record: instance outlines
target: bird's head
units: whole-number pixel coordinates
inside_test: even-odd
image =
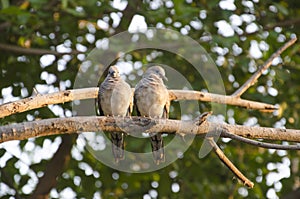
[[[110,66],[110,67],[108,71],[108,75],[114,78],[119,77],[120,76],[118,68],[115,66]]]
[[[167,77],[165,75],[165,71],[162,67],[158,66],[153,66],[149,68],[148,68],[145,73],[145,77],[146,76],[153,74],[157,75],[158,76],[162,79],[166,81],[168,81]]]

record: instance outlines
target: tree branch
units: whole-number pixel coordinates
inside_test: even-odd
[[[97,87],[93,88],[81,89],[74,90],[70,90],[53,93],[40,95],[40,94],[37,95],[33,97],[30,97],[19,100],[1,105],[0,106],[0,118],[13,114],[23,112],[34,109],[43,107],[52,104],[56,104],[68,102],[75,100],[87,99],[91,98],[95,98],[97,97],[98,89]]]
[[[9,187],[15,191],[14,196],[17,199],[21,199],[21,197],[19,193],[17,187],[16,189],[15,184],[12,179],[14,178],[12,177],[10,177],[8,173],[10,172],[5,171],[9,168],[5,167],[4,168],[0,168],[0,172],[1,176],[0,175],[1,182],[6,184]]]
[[[170,98],[172,100],[197,100],[201,101],[218,103],[223,104],[239,106],[245,108],[250,109],[254,109],[263,111],[268,112],[273,112],[273,111],[278,109],[279,108],[275,106],[270,104],[264,103],[238,98],[231,96],[217,94],[201,92],[199,91],[177,90],[169,90]]]
[[[44,175],[40,178],[38,183],[30,198],[35,199],[45,199],[49,198],[48,196],[52,188],[56,186],[57,181],[57,177],[61,174],[68,163],[70,158],[70,152],[72,148],[73,144],[72,143],[72,136],[68,135],[63,135],[62,138],[62,142],[53,157],[49,162],[44,172]]]
[[[299,199],[300,197],[300,188],[299,187],[295,190],[294,190],[287,194],[282,197],[281,199]]]
[[[0,31],[1,31],[7,28],[7,27],[11,26],[11,22],[7,21],[0,24]]]
[[[253,127],[237,125],[233,125],[222,123],[206,122],[198,126],[192,121],[188,121],[157,119],[153,119],[142,117],[126,117],[122,118],[118,117],[109,117],[85,116],[83,117],[55,118],[12,124],[0,127],[0,143],[12,140],[24,140],[32,137],[62,134],[68,134],[84,132],[114,131],[117,132],[123,131],[127,133],[130,132],[149,132],[147,133],[156,132],[161,132],[169,134],[190,135],[194,135],[205,136],[208,132],[211,136],[219,134],[223,137],[231,137],[232,134],[252,139],[260,139],[285,141],[300,142],[300,130],[292,129],[284,129],[261,127]]]
[[[227,137],[235,140],[243,142],[247,144],[253,145],[259,147],[271,149],[288,150],[300,150],[300,145],[285,145],[277,144],[262,142],[250,139],[240,136],[233,134],[230,133],[226,134]]]
[[[259,30],[250,33],[246,32],[246,31],[239,35],[240,36],[249,36],[254,35],[261,31],[261,30],[265,31],[269,31],[275,28],[276,27],[282,27],[295,26],[293,27],[298,26],[296,25],[300,23],[300,18],[294,18],[296,19],[291,19],[283,21],[278,21],[274,23],[264,24],[266,25],[260,25],[263,26],[262,29],[257,29]]]
[[[88,99],[97,97],[98,90],[97,86],[92,88],[88,88],[72,90],[68,90],[54,93],[39,95],[32,97],[26,98],[12,102],[0,105],[0,118],[11,115],[17,113],[23,112],[34,109],[43,107],[52,104],[56,104],[68,102],[76,100]],[[212,102],[238,106],[243,107],[249,109],[256,109],[266,111],[273,111],[278,109],[274,105],[236,98],[235,97],[216,94],[200,92],[201,91],[191,91],[173,90],[169,90],[170,100],[198,100],[208,102]]]
[[[214,150],[214,151],[222,162],[236,175],[236,177],[242,181],[244,185],[249,186],[247,187],[252,188],[254,187],[254,183],[250,181],[247,177],[242,174],[239,170],[226,156],[213,139],[213,137],[209,137],[207,138],[206,138]]]
[[[300,24],[300,18],[294,18],[296,19],[292,19],[284,21],[279,21],[279,22],[277,21],[276,23],[266,24],[266,26],[262,29],[265,30],[270,30],[276,27],[283,27],[290,26],[294,25],[295,27],[299,22]]]
[[[18,46],[7,44],[0,43],[0,50],[8,51],[19,54],[24,54],[37,55],[41,55],[50,54],[55,56],[60,57],[64,55],[69,55],[73,54],[75,55],[81,52],[75,50],[71,52],[65,53],[61,53],[54,51],[45,49],[31,48],[25,48]]]
[[[250,87],[255,84],[257,80],[265,70],[267,70],[271,65],[273,60],[277,57],[285,50],[292,45],[297,41],[297,38],[295,37],[286,43],[274,53],[272,55],[254,74],[237,90],[230,96],[232,96],[238,98]]]

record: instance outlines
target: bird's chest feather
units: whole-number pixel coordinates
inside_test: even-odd
[[[152,85],[150,86],[143,86],[143,87],[139,89],[138,94],[136,97],[137,103],[138,108],[142,116],[148,116],[157,117],[155,116],[161,117],[163,112],[164,106],[166,105],[168,98],[168,93],[167,89],[163,86],[157,85]]]
[[[127,112],[128,106],[129,108],[130,98],[130,94],[129,94],[131,91],[130,87],[118,86],[114,87],[109,88],[111,89],[106,89],[100,96],[101,103],[101,107],[105,115],[116,115],[125,116]]]

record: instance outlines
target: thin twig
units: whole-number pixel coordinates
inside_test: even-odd
[[[258,34],[256,33],[263,31],[261,30],[265,31],[269,31],[275,28],[276,27],[281,27],[294,26],[294,27],[298,25],[300,22],[300,18],[297,18],[288,20],[285,21],[281,21],[273,23],[269,23],[265,25],[264,24],[262,29],[257,29],[259,30],[250,33],[246,32],[246,31],[239,35],[240,36],[248,36]]]
[[[25,48],[18,46],[7,44],[0,43],[0,49],[7,51],[8,51],[19,54],[24,54],[37,55],[41,55],[50,54],[55,56],[60,57],[64,55],[69,55],[76,54],[74,55],[81,53],[78,51],[73,51],[66,53],[61,53],[56,51],[44,49],[30,48]]]
[[[37,95],[33,97],[30,97],[0,105],[0,118],[2,118],[13,114],[35,109],[43,107],[52,104],[56,104],[68,102],[76,100],[91,99],[97,97],[98,89],[96,86],[91,88],[87,88],[71,90],[62,91],[54,93],[44,94]],[[217,94],[207,93],[202,92],[198,91],[174,90],[169,90],[170,100],[196,100],[208,102],[212,102],[238,106],[243,107],[249,109],[255,109],[263,111],[273,111],[279,109],[273,105],[264,103],[236,98],[229,96]]]
[[[238,98],[250,87],[255,84],[257,80],[265,70],[267,70],[271,65],[273,60],[277,57],[285,50],[289,47],[296,42],[297,38],[293,38],[286,43],[274,53],[272,55],[254,74],[238,89],[234,92],[231,96]]]
[[[221,161],[236,175],[236,177],[242,181],[244,185],[248,186],[246,187],[252,188],[254,187],[254,183],[250,181],[247,177],[242,174],[239,170],[226,156],[223,152],[218,146],[214,140],[213,137],[209,137],[205,138],[207,139],[212,147],[213,147],[214,151]]]
[[[222,134],[229,138],[239,141],[244,142],[244,143],[256,146],[269,149],[287,150],[300,150],[300,145],[285,145],[269,143],[258,141],[250,139],[244,137],[229,133]]]
[[[300,23],[300,18],[294,18],[289,20],[283,21],[281,21],[273,23],[268,24],[262,29],[266,30],[270,30],[276,27],[280,27],[293,26],[298,26],[296,25]]]

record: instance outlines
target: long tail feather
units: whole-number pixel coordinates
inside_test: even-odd
[[[116,164],[117,163],[121,160],[123,160],[125,156],[124,153],[124,133],[117,132],[113,132],[111,133],[112,147],[112,152],[114,156]]]
[[[163,162],[165,161],[164,147],[163,140],[161,134],[157,134],[151,137],[151,142],[153,154],[154,160],[157,165],[158,165]]]

